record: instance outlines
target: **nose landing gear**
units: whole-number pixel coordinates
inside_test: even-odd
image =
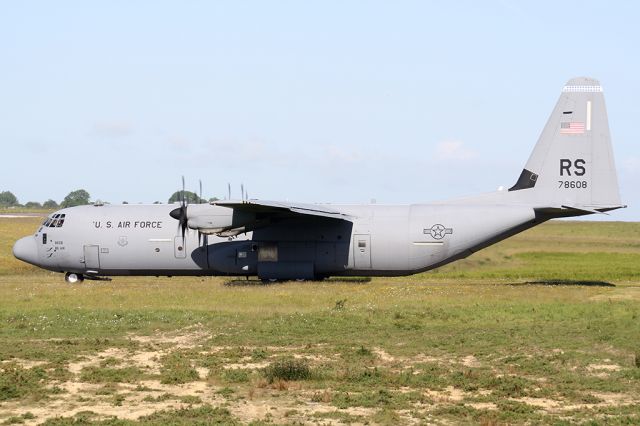
[[[84,279],[83,275],[78,273],[68,272],[65,275],[65,281],[70,284],[81,283]]]

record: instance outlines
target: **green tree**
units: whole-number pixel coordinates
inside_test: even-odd
[[[204,199],[201,199],[196,193],[189,191],[184,191],[184,197],[188,204],[193,204],[204,203],[208,202]],[[179,202],[182,198],[182,191],[175,191],[171,196],[168,201],[169,204],[176,202]]]
[[[2,191],[4,192],[0,192],[0,206],[13,206],[18,205],[18,201],[16,196],[12,193],[9,191]]]
[[[63,208],[89,204],[90,195],[87,191],[83,189],[79,189],[71,192],[66,196],[60,205]]]
[[[25,204],[26,209],[27,208],[34,209],[38,209],[42,208],[42,205],[38,202],[30,201]]]
[[[49,199],[43,203],[43,207],[47,209],[54,209],[58,208],[58,203],[55,201],[51,199]]]

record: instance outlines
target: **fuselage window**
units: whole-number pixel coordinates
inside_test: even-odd
[[[64,214],[55,214],[50,218],[49,218],[44,222],[43,226],[46,227],[62,227],[64,223],[64,220],[66,215]]]

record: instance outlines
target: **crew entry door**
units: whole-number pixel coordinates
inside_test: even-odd
[[[354,269],[371,269],[371,250],[370,252],[371,239],[369,234],[356,234],[353,238],[354,262]]]
[[[99,245],[84,245],[84,252],[85,268],[88,270],[93,270],[98,271],[100,268],[99,249]]]

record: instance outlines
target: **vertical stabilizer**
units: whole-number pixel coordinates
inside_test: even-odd
[[[587,211],[604,210],[621,207],[617,178],[603,93],[600,83],[594,79],[582,77],[571,79],[563,88],[560,97],[525,167],[515,185],[508,190],[518,194],[516,198],[532,202],[541,207],[571,207]]]

